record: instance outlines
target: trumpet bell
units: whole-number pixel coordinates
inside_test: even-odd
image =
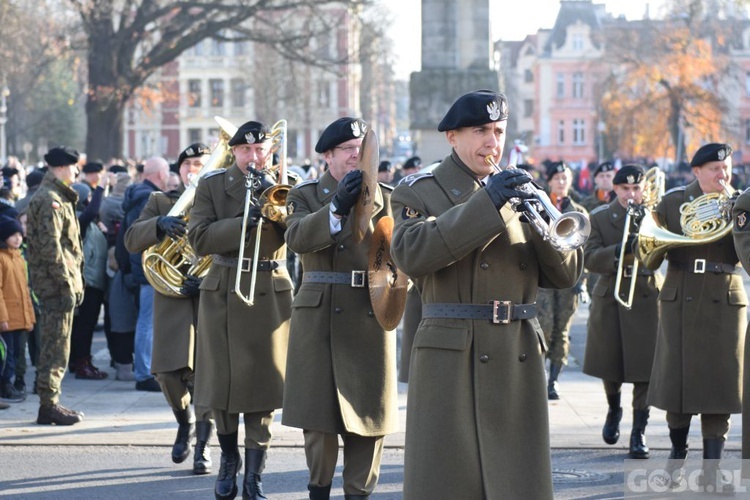
[[[590,222],[588,218],[585,214],[578,212],[568,212],[563,214],[558,218],[552,221],[549,232],[549,240],[552,246],[559,251],[569,251],[577,249],[584,244],[590,234],[591,228]]]
[[[272,221],[282,223],[285,221],[287,215],[286,202],[288,194],[292,187],[291,185],[283,184],[270,187],[263,192],[259,200],[259,206],[261,206],[261,211],[264,217]]]

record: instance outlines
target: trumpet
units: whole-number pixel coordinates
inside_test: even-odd
[[[533,198],[527,200],[515,199],[510,200],[513,209],[517,211],[523,211],[532,225],[545,241],[549,241],[553,248],[559,251],[570,251],[578,249],[584,244],[590,233],[591,225],[587,215],[579,212],[570,212],[563,214],[556,208],[549,198],[546,192],[530,182],[517,187],[521,191],[533,194]],[[486,156],[484,161],[498,173],[503,170],[493,161],[492,156]],[[546,212],[549,219],[548,223],[541,214]]]

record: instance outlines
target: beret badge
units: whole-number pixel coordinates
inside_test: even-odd
[[[358,138],[364,136],[364,135],[366,131],[366,125],[362,123],[357,120],[356,120],[351,123],[351,128],[353,136],[353,137]]]
[[[487,106],[487,110],[489,115],[489,119],[492,121],[496,121],[500,118],[501,114],[501,112],[498,106],[496,101],[491,101]]]
[[[193,148],[191,147],[189,147],[189,148],[185,150],[185,155],[189,157],[191,157],[195,155],[195,152]]]
[[[717,151],[717,157],[719,161],[723,161],[726,157],[726,150],[722,148]]]
[[[245,137],[246,142],[249,144],[254,144],[256,141],[256,139],[252,132],[247,132],[244,137]]]
[[[628,175],[627,178],[627,183],[630,184],[635,184],[635,176],[633,175]]]

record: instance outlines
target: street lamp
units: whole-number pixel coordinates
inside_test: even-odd
[[[10,92],[6,82],[5,77],[3,77],[3,86],[0,92],[0,163],[5,166],[7,159],[7,150],[6,131],[5,126],[7,122],[7,97],[9,96]]]

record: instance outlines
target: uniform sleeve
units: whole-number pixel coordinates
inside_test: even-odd
[[[430,214],[422,195],[412,186],[401,184],[391,194],[391,205],[395,220],[391,251],[393,257],[399,268],[412,278],[418,278],[434,272],[462,259],[477,248],[487,243],[505,230],[505,224],[500,212],[496,209],[485,190],[476,191],[465,203],[453,207],[436,217]],[[427,180],[419,182],[431,182]]]
[[[616,253],[617,244],[605,245],[603,240],[599,217],[591,217],[591,224],[592,226],[590,235],[585,244],[584,249],[584,260],[586,269],[594,273],[607,274],[612,274],[616,269],[616,260],[619,256]]]
[[[650,214],[647,210],[645,217],[653,216],[659,227],[667,228],[667,207],[670,199],[666,196],[661,199],[661,200],[656,207]],[[667,253],[665,253],[659,258],[653,258],[650,266],[646,266],[649,270],[654,271],[660,267]]]
[[[63,258],[65,254],[62,245],[65,210],[61,200],[49,199],[45,198],[42,202],[36,205],[36,227],[29,226],[29,230],[33,233],[34,243],[34,265],[44,269],[44,280],[52,283],[37,283],[38,287],[50,290],[57,290],[59,294],[73,295],[72,287],[68,280],[67,264]]]
[[[215,202],[222,200],[215,200],[212,194],[211,185],[205,177],[198,185],[193,206],[190,212],[190,220],[188,226],[188,239],[195,252],[200,256],[212,254],[224,254],[239,250],[242,227],[242,214],[236,217],[222,219],[218,218]],[[246,235],[246,241],[252,241],[254,230]],[[222,187],[221,195],[226,196]],[[224,179],[220,175],[217,179]]]
[[[738,197],[733,208],[733,227],[732,231],[734,242],[736,252],[742,265],[746,271],[750,272],[750,190],[747,190]]]
[[[320,209],[313,211],[311,204],[306,197],[306,191],[312,192],[313,188],[303,189],[294,188],[290,191],[287,200],[287,209],[289,214],[286,220],[287,229],[285,233],[285,238],[288,248],[297,254],[304,254],[319,251],[328,247],[335,243],[335,237],[331,235],[330,226],[330,203],[324,204]],[[348,216],[341,226],[349,221]]]
[[[152,193],[149,198],[144,208],[141,212],[139,216],[127,230],[125,234],[125,244],[128,250],[132,253],[142,252],[161,241],[159,237],[156,222],[160,214],[158,198],[159,193]]]

